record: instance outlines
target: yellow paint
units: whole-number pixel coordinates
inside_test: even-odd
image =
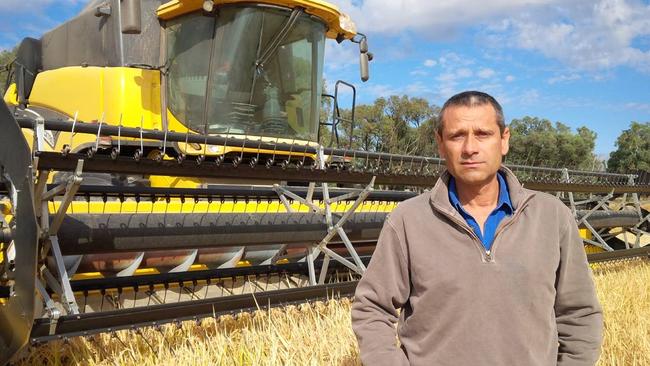
[[[248,267],[252,265],[250,261],[246,260],[239,260],[235,267]]]
[[[585,247],[585,252],[588,254],[604,252],[605,250],[602,248],[594,245],[588,244],[586,244]]]
[[[149,275],[160,274],[160,273],[157,269],[153,268],[138,268],[134,273],[135,276],[144,275]]]
[[[4,100],[7,104],[12,105],[18,105],[17,92],[17,88],[15,83],[11,83],[5,93],[4,98]]]
[[[100,272],[86,272],[84,273],[76,273],[72,276],[72,280],[84,280],[93,279],[104,278],[103,274]]]
[[[78,119],[86,122],[99,121],[104,115],[104,122],[118,126],[121,117],[123,126],[139,128],[141,120],[144,129],[161,129],[160,106],[160,75],[158,71],[123,67],[84,67],[76,66],[44,71],[38,74],[32,91],[30,95],[30,105],[45,107],[73,117],[78,111]]]
[[[313,15],[321,19],[327,24],[328,28],[327,37],[333,39],[340,35],[347,39],[353,38],[356,34],[355,30],[344,30],[341,23],[341,16],[347,17],[337,6],[320,0],[259,0],[252,2],[249,0],[214,0],[214,5],[219,6],[233,4],[249,4],[254,3],[281,6],[293,9],[297,7],[303,8],[307,14]],[[160,6],[157,12],[158,17],[163,20],[167,20],[175,18],[181,15],[196,11],[202,8],[203,0],[173,0]],[[348,22],[352,23],[349,19]]]
[[[137,213],[141,214],[154,213],[162,214],[167,213],[259,213],[283,213],[288,212],[282,202],[263,200],[259,202],[252,200],[248,202],[242,201],[224,201],[223,203],[218,200],[211,202],[203,201],[195,202],[189,197],[184,203],[177,199],[171,199],[169,203],[162,199],[153,202],[142,199],[139,203],[132,199],[128,199],[122,202],[116,200],[104,202],[100,201],[73,201],[67,210],[67,214],[82,214],[86,213],[101,214],[114,214],[119,213],[126,214]],[[397,202],[365,202],[357,208],[355,212],[389,212],[393,210]],[[349,201],[333,205],[333,212],[341,213],[347,211],[353,203]],[[310,212],[309,206],[294,201],[291,205],[292,210],[296,212]],[[48,205],[49,210],[52,214],[57,211],[60,205],[60,201],[50,201]],[[324,208],[324,204],[317,204],[319,208]]]
[[[593,236],[590,230],[586,228],[579,228],[579,233],[581,238],[584,239],[592,240]]]
[[[11,204],[11,200],[7,199],[3,199],[1,200],[0,201],[0,213],[4,215],[10,215],[12,206]]]

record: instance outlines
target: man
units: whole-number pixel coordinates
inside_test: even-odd
[[[500,365],[545,366],[594,365],[598,359],[602,337],[602,314],[576,223],[569,209],[553,196],[523,188],[511,171],[501,165],[503,155],[508,152],[510,132],[504,123],[502,108],[494,98],[482,92],[469,91],[453,96],[443,106],[436,135],[440,156],[446,159],[447,171],[440,177],[431,191],[401,203],[387,219],[368,268],[358,285],[352,309],[352,325],[358,339],[364,365]],[[398,345],[394,325],[398,318]]]

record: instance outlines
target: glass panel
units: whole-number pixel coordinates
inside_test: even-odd
[[[168,104],[171,111],[178,120],[189,125],[201,123],[204,109],[206,84],[209,67],[210,48],[214,26],[214,19],[198,14],[186,16],[178,21],[170,22],[167,27],[168,87]]]
[[[199,26],[209,18],[199,15],[181,18],[179,22],[168,27],[170,34],[169,49],[170,65],[169,100],[170,108],[177,118],[194,130],[202,132],[207,129],[209,133],[233,133],[315,140],[318,124],[318,112],[322,82],[323,53],[325,38],[325,26],[312,17],[302,14],[292,22],[289,10],[264,7],[222,7],[218,13],[213,43],[206,42],[204,36],[212,34],[209,26]],[[194,46],[173,46],[182,42],[194,42]],[[177,29],[189,28],[187,36]],[[179,50],[185,57],[179,62]],[[207,110],[207,118],[203,119],[203,110]],[[191,65],[173,65],[187,62]]]

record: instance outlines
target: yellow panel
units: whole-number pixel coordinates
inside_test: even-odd
[[[122,67],[67,67],[59,69],[44,71],[38,74],[30,98],[31,105],[49,108],[72,117],[78,112],[78,119],[86,122],[99,121],[104,115],[104,121],[114,125],[118,125],[121,117],[123,126],[132,127],[140,127],[141,118],[144,129],[161,129],[159,72],[154,70],[146,70]]]
[[[236,264],[236,267],[248,267],[252,265],[250,261],[244,260],[240,261]]]
[[[346,17],[348,16],[341,12],[337,6],[320,0],[259,0],[252,2],[249,0],[214,0],[215,5],[219,6],[222,5],[242,3],[255,3],[282,6],[290,8],[302,7],[306,13],[313,15],[320,18],[327,24],[329,29],[327,35],[328,38],[336,38],[339,34],[344,36],[348,40],[356,35],[356,30],[352,29],[347,30],[342,27],[340,16]],[[204,0],[173,0],[162,5],[158,9],[157,14],[160,19],[167,20],[201,9]],[[348,17],[347,23],[352,24]]]
[[[103,274],[100,272],[86,272],[84,273],[77,273],[72,276],[72,280],[82,280],[91,279],[104,278]]]
[[[580,236],[583,240],[584,239],[592,240],[593,236],[591,232],[591,231],[586,228],[580,228],[579,230]]]
[[[18,105],[17,94],[17,88],[15,83],[12,83],[8,88],[5,93],[4,97],[4,101],[8,104],[13,105]]]
[[[134,273],[135,276],[142,275],[147,275],[160,274],[160,272],[154,268],[138,268],[140,269],[136,269],[136,270]]]
[[[70,214],[78,214],[91,213],[95,214],[132,213],[257,213],[287,213],[285,206],[278,201],[269,202],[264,200],[247,202],[243,201],[226,201],[222,203],[218,201],[211,202],[203,201],[196,202],[192,199],[188,199],[183,203],[178,199],[170,199],[169,204],[164,200],[135,202],[132,198],[123,202],[115,201],[109,201],[105,203],[101,201],[73,201],[66,212]],[[391,212],[396,206],[397,202],[365,202],[357,208],[354,212]],[[333,205],[333,212],[344,212],[352,206],[353,202],[347,201]],[[296,212],[310,212],[310,208],[295,201],[290,206]],[[57,211],[60,205],[60,201],[49,201],[48,210],[53,213]],[[319,204],[320,209],[325,207]]]
[[[586,244],[585,247],[585,251],[587,254],[604,252],[605,251],[604,249],[594,245],[588,244]]]

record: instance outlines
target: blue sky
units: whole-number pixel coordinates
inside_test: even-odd
[[[596,152],[604,156],[613,150],[616,137],[633,121],[650,122],[650,0],[493,0],[489,2],[476,0],[421,1],[415,0],[334,0],[335,4],[351,15],[360,31],[367,34],[375,59],[371,64],[371,81],[364,83],[359,82],[357,49],[354,44],[330,42],[327,46],[325,76],[331,86],[338,78],[357,84],[360,103],[369,103],[378,97],[396,94],[423,97],[439,106],[450,96],[463,90],[478,89],[493,94],[503,104],[507,120],[528,115],[560,121],[573,127],[586,126],[598,133]],[[25,36],[36,37],[74,15],[86,4],[86,0],[0,0],[0,49],[12,48]]]

